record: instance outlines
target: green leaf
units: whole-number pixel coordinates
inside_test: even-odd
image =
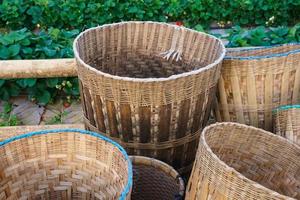
[[[15,84],[12,84],[7,88],[10,95],[11,96],[18,96],[20,92],[20,88]]]
[[[50,79],[46,79],[46,82],[47,86],[51,88],[55,88],[55,87],[58,83],[59,79],[58,81],[58,78],[48,78]]]
[[[0,88],[0,99],[5,100],[3,101],[8,101],[10,97],[9,92],[8,93],[7,88]]]
[[[11,57],[13,57],[19,54],[20,50],[20,45],[19,44],[16,44],[9,46],[8,49],[9,52]]]
[[[43,90],[41,93],[41,95],[39,95],[36,97],[38,102],[43,104],[47,104],[50,100],[51,99],[51,95],[47,90]]]
[[[205,32],[203,26],[202,26],[199,24],[195,26],[195,30],[199,31],[200,32]]]
[[[20,45],[25,46],[27,46],[31,44],[30,40],[26,38],[26,39],[20,41]]]
[[[56,50],[51,49],[47,47],[44,47],[43,50],[46,55],[46,56],[51,57],[55,56],[56,54]]]
[[[56,40],[58,37],[60,33],[60,30],[56,28],[51,28],[49,31],[50,36],[54,39]]]
[[[2,87],[4,85],[5,81],[5,79],[0,79],[0,87]]]
[[[16,81],[18,85],[22,87],[22,88],[31,87],[35,85],[37,81],[37,79],[32,78],[28,78],[26,79],[19,79]]]
[[[32,48],[26,47],[22,49],[22,52],[25,54],[32,54],[33,52]]]
[[[29,79],[25,79],[25,80],[27,84],[27,86],[31,87],[35,85],[37,81],[37,79],[31,78],[27,78]]]
[[[8,48],[7,48],[3,46],[1,47],[0,45],[0,58],[3,59],[8,59],[10,55],[9,54]]]

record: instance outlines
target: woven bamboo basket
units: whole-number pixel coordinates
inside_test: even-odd
[[[299,145],[300,145],[300,105],[288,105],[286,106],[282,106],[274,110],[274,115],[275,127],[274,131],[275,133],[284,137]]]
[[[74,51],[77,62],[86,128],[90,130],[104,132],[109,137],[118,142],[126,149],[129,154],[153,157],[172,165],[178,170],[191,170],[200,133],[207,121],[211,110],[211,106],[220,72],[221,62],[225,53],[225,48],[220,40],[212,36],[181,27],[164,23],[148,22],[123,22],[115,24],[106,25],[86,30],[77,37],[74,42]]]
[[[195,162],[186,192],[186,200],[202,199],[206,200],[210,199],[215,200],[223,199],[240,200],[244,199],[251,200],[267,200],[300,199],[300,148],[291,142],[281,137],[261,129],[241,124],[228,122],[224,122],[211,125],[204,129],[201,136]]]
[[[215,108],[217,121],[230,121],[250,125],[272,131],[273,127],[272,110],[281,105],[295,104],[300,103],[300,44],[289,44],[270,47],[250,48],[236,50],[228,49],[222,67],[220,80],[218,85],[217,104]]]
[[[86,199],[130,199],[132,183],[132,168],[131,163],[124,149],[115,142],[97,133],[76,129],[58,129],[54,130],[46,130],[17,135],[0,141],[0,169],[1,173],[0,178],[1,183],[0,194],[0,199]]]
[[[133,186],[131,199],[134,200],[179,200],[183,199],[184,195],[185,186],[183,180],[175,169],[163,162],[152,158],[141,156],[130,156],[133,166]]]

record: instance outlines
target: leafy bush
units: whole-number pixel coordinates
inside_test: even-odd
[[[74,38],[79,32],[78,30],[67,31],[51,28],[47,31],[40,31],[36,34],[26,29],[23,29],[0,35],[0,59],[4,60],[13,59],[32,59],[55,58],[68,58],[73,57],[72,43]],[[12,96],[18,96],[22,92],[26,92],[31,100],[35,100],[40,103],[45,104],[49,102],[58,95],[64,95],[69,99],[72,97],[78,97],[79,94],[77,78],[62,78],[40,79],[32,79],[12,79],[6,80],[0,79],[0,99],[7,100]]]
[[[233,24],[248,25],[264,25],[268,22],[268,25],[285,25],[299,23],[300,0],[204,0],[129,0],[125,1],[117,0],[106,0],[104,1],[90,0],[3,0],[0,6],[0,25],[12,29],[19,29],[25,26],[33,30],[37,25],[46,28],[53,27],[67,29],[83,29],[100,24],[130,20],[176,21],[184,21],[187,26],[193,27],[199,24],[208,26],[211,22],[217,22],[226,23],[230,20]]]
[[[268,28],[261,26],[248,30],[240,28],[242,27],[236,26],[229,30],[229,35],[226,39],[230,40],[227,46],[228,47],[234,47],[257,46],[268,46],[278,44],[290,43],[295,42],[300,42],[300,24],[298,24],[293,27],[290,28],[286,27]]]

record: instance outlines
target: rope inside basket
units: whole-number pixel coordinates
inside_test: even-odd
[[[183,45],[184,43],[185,33],[187,32],[181,30],[183,30],[183,29],[179,26],[175,28],[172,40],[171,47],[169,50],[161,53],[159,54],[162,55],[164,59],[169,60],[171,57],[171,61],[172,60],[176,59],[176,61],[182,60]],[[179,37],[179,42],[178,40]],[[177,45],[178,42],[178,47]]]
[[[82,134],[84,134],[99,138],[100,139],[112,144],[113,145],[118,148],[123,155],[126,159],[128,163],[128,178],[127,183],[125,188],[122,192],[120,196],[119,200],[125,200],[127,195],[130,191],[132,184],[132,165],[130,160],[126,152],[123,148],[123,147],[114,141],[98,133],[93,132],[85,130],[75,129],[56,129],[54,130],[47,130],[32,132],[15,136],[4,140],[0,142],[0,147],[1,147],[14,141],[19,140],[24,138],[28,138],[33,136],[42,135],[53,133],[68,132],[74,132]]]

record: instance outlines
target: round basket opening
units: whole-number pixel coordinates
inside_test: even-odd
[[[184,191],[184,182],[176,171],[170,166],[158,160],[151,158],[140,156],[130,156],[133,164],[133,187],[131,199],[134,200],[145,200],[176,199],[183,199]]]
[[[170,24],[150,22],[125,22],[121,23],[101,26],[96,28],[89,29],[79,35],[74,44],[74,48],[75,56],[90,67],[107,74],[123,77],[140,78],[161,78],[192,71],[199,69],[211,64],[220,62],[224,54],[224,47],[221,41],[211,36],[184,28],[180,28]]]
[[[0,165],[2,186],[0,192],[3,199],[90,199],[117,199],[121,196],[123,200],[130,194],[131,180],[131,164],[124,150],[117,146],[102,136],[97,137],[90,132],[84,131],[65,130],[57,131],[50,131],[36,132],[15,137],[13,140],[8,140],[1,142],[0,151]]]
[[[229,166],[236,170],[235,175],[239,177],[240,182],[235,184],[241,184],[239,187],[239,191],[244,190],[241,188],[246,188],[243,176],[263,186],[280,194],[298,199],[300,198],[300,153],[299,155],[300,149],[286,140],[260,129],[237,124],[224,123],[211,126],[206,132],[204,131],[204,137],[207,145],[218,158],[223,161],[225,165]],[[249,187],[248,190],[250,195],[251,190]],[[269,192],[270,195],[273,192]],[[223,168],[227,170],[224,166]]]

